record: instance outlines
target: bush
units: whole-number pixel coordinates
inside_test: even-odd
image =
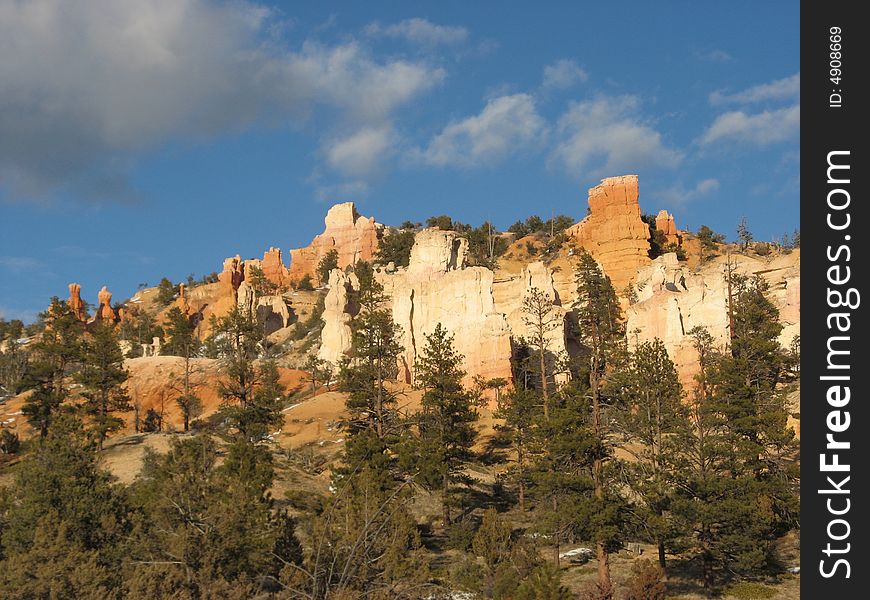
[[[471,517],[467,517],[460,520],[455,521],[448,530],[445,542],[445,548],[468,552],[471,548],[475,534],[476,526],[474,521]]]
[[[21,447],[21,443],[18,435],[13,431],[4,428],[0,433],[0,453],[10,455],[17,454]]]
[[[164,277],[161,280],[157,287],[157,301],[162,305],[168,305],[175,299],[176,287],[169,279]]]
[[[308,273],[301,278],[297,284],[297,289],[303,291],[313,291],[314,289],[312,277]]]
[[[739,582],[730,585],[724,590],[727,597],[733,597],[742,600],[760,600],[772,598],[777,595],[774,588],[757,583],[747,582]]]
[[[640,559],[635,561],[632,567],[632,575],[625,584],[627,588],[624,596],[624,600],[665,600],[666,587],[663,578],[663,572],[659,565],[647,559]]]
[[[402,229],[404,230],[385,236],[380,240],[378,249],[376,255],[377,262],[383,265],[393,262],[398,267],[407,267],[410,261],[411,250],[414,244],[415,237],[415,233],[413,229]]]
[[[770,245],[765,242],[760,242],[754,245],[754,249],[755,253],[760,256],[766,256],[770,254],[771,250]]]

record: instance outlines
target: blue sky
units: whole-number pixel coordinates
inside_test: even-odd
[[[586,190],[604,176],[637,173],[643,212],[672,211],[682,229],[707,224],[731,238],[742,215],[757,239],[770,240],[799,227],[799,4],[795,2],[554,2],[308,3],[192,0],[0,1],[0,317],[30,319],[71,282],[81,282],[85,299],[92,302],[104,284],[122,301],[141,284],[219,271],[224,256],[256,257],[272,245],[287,249],[304,245],[323,228],[322,219],[331,203],[354,200],[360,211],[390,225],[444,213],[475,225],[489,218],[502,229],[531,214],[567,213],[579,219],[585,214]]]

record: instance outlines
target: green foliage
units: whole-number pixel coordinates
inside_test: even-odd
[[[649,231],[649,238],[650,248],[648,252],[650,258],[655,258],[671,250],[666,250],[667,242],[666,234],[656,227],[656,219],[655,215],[645,214],[640,218],[647,224]]]
[[[195,327],[190,318],[185,315],[179,307],[173,307],[167,313],[164,321],[163,330],[167,340],[161,345],[161,354],[192,358],[198,356],[200,349],[200,344],[195,334]]]
[[[438,228],[447,231],[454,230],[454,224],[452,218],[446,215],[442,215],[438,216],[433,216],[426,219],[426,228]]]
[[[249,267],[248,272],[248,277],[249,283],[255,292],[259,295],[274,295],[279,291],[278,286],[268,279],[260,267],[255,264]]]
[[[409,220],[405,220],[399,227],[400,229],[405,230],[413,230],[422,227],[422,224],[418,222],[413,222]]]
[[[328,283],[329,279],[329,275],[332,270],[338,268],[338,251],[334,249],[331,249],[324,255],[318,263],[316,271],[320,285],[324,285]]]
[[[66,303],[55,297],[51,302],[49,309],[40,316],[46,326],[41,339],[33,345],[31,359],[23,380],[22,388],[32,390],[32,394],[26,400],[22,410],[32,428],[40,432],[40,437],[45,437],[56,412],[69,394],[69,377],[77,371],[83,359],[84,349],[83,335],[84,326],[71,311]]]
[[[684,249],[681,245],[672,242],[665,245],[662,249],[662,253],[676,253],[678,261],[686,261],[687,257],[686,253]]]
[[[119,339],[132,342],[132,348],[127,357],[140,357],[142,352],[141,343],[151,343],[154,337],[164,338],[164,331],[162,327],[156,323],[152,316],[143,310],[134,307],[129,310],[128,317],[120,323],[118,330],[118,335]],[[172,310],[180,310],[174,307]]]
[[[727,597],[732,597],[741,600],[763,600],[773,598],[778,594],[776,589],[762,584],[750,582],[737,582],[727,586],[724,591]]]
[[[296,289],[303,291],[314,291],[313,279],[309,274],[305,274],[296,284]]]
[[[319,333],[324,324],[322,319],[322,315],[325,308],[325,296],[319,296],[316,301],[314,308],[310,316],[304,321],[297,322],[296,327],[293,332],[291,339],[298,341],[307,337],[311,336],[315,332]]]
[[[403,349],[399,341],[401,330],[395,323],[383,287],[376,279],[373,269],[368,263],[360,261],[354,269],[359,282],[359,290],[353,293],[353,301],[360,309],[351,323],[351,342],[350,361],[342,365],[339,375],[340,389],[348,394],[346,404],[349,414],[348,425],[350,436],[367,429],[383,442],[396,426],[395,395],[386,382],[396,376],[397,360]]]
[[[149,451],[141,476],[134,485],[133,501],[142,516],[137,524],[131,549],[136,569],[127,574],[128,586],[140,594],[156,590],[164,597],[205,597],[215,585],[239,594],[258,578],[277,578],[283,565],[301,562],[301,550],[293,532],[295,524],[282,513],[275,511],[267,490],[273,479],[272,459],[268,450],[241,442],[231,444],[223,465],[217,466],[217,445],[205,435],[189,439],[173,440],[167,454],[159,455]]]
[[[445,544],[446,548],[465,552],[471,550],[473,541],[476,533],[476,527],[475,520],[469,516],[455,520],[447,530]]]
[[[762,256],[768,256],[771,252],[771,245],[765,242],[760,242],[753,245],[753,250],[757,255]]]
[[[164,277],[160,281],[157,287],[157,301],[160,305],[165,306],[171,303],[175,299],[177,286],[170,280]]]
[[[417,385],[424,390],[422,401],[422,413],[418,415],[419,445],[417,466],[419,475],[417,480],[431,489],[441,491],[444,526],[451,524],[450,512],[452,484],[459,481],[464,462],[471,458],[471,448],[478,434],[473,424],[479,417],[474,405],[480,400],[475,393],[464,388],[461,381],[465,374],[460,368],[463,358],[453,347],[453,337],[439,323],[432,334],[426,336],[425,345],[416,364]]]
[[[391,262],[398,267],[406,267],[409,265],[411,250],[414,244],[415,236],[415,232],[413,227],[408,229],[402,228],[402,230],[385,236],[380,240],[375,258],[378,263],[385,265]]]
[[[85,342],[83,356],[83,366],[76,375],[76,380],[82,387],[81,395],[84,399],[82,409],[89,418],[89,428],[95,436],[100,449],[109,434],[123,428],[123,420],[113,413],[131,411],[132,407],[129,396],[124,385],[129,375],[123,363],[124,358],[113,326],[108,324],[97,324],[93,329],[91,339]]]
[[[737,228],[737,242],[741,245],[741,250],[746,251],[754,238],[753,234],[749,230],[746,217],[745,216],[740,218]]]
[[[74,547],[86,552],[98,552],[101,562],[116,560],[119,543],[128,529],[127,512],[122,491],[113,484],[111,476],[100,468],[92,438],[84,431],[83,424],[67,411],[57,416],[48,434],[20,466],[12,492],[12,500],[2,521],[6,524],[2,531],[2,546],[7,558],[17,557],[34,567],[39,553],[27,554],[31,549],[37,550],[40,536],[56,536],[61,524],[66,528],[64,538]]]
[[[507,241],[490,222],[485,222],[477,228],[468,228],[465,234],[469,243],[469,256],[473,265],[484,266],[491,268],[495,268],[497,258],[503,254],[507,249],[508,245]]]
[[[725,236],[714,231],[709,227],[705,225],[701,225],[697,231],[696,235],[704,248],[712,250],[716,250],[718,245],[725,243]]]
[[[21,444],[18,434],[7,428],[0,429],[0,453],[8,455],[13,455],[19,452]]]

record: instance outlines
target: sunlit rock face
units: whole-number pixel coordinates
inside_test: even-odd
[[[316,270],[321,259],[331,250],[336,250],[338,254],[338,268],[344,269],[360,260],[371,261],[377,251],[379,240],[383,233],[383,225],[376,223],[374,218],[359,216],[353,202],[347,202],[330,207],[325,220],[325,231],[314,238],[308,247],[290,250],[291,259],[288,276],[290,280],[298,281],[306,275],[316,278]]]
[[[589,214],[581,221],[566,230],[567,235],[578,245],[590,252],[610,278],[618,293],[622,293],[632,281],[639,269],[649,264],[649,227],[643,222],[638,201],[638,179],[635,174],[603,179],[600,185],[588,190]]]

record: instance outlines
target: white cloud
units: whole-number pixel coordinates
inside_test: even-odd
[[[396,38],[401,38],[413,43],[432,46],[441,44],[446,45],[454,45],[464,43],[468,38],[468,30],[460,26],[450,26],[438,25],[422,18],[412,18],[390,25],[382,25],[377,22],[369,24],[365,30],[367,34],[374,36],[379,35]]]
[[[742,91],[732,94],[728,94],[718,91],[711,93],[709,99],[711,104],[715,105],[732,104],[746,104],[770,101],[787,101],[799,98],[800,92],[800,72],[794,75],[767,83],[754,86]]]
[[[666,207],[681,206],[717,191],[720,187],[720,182],[714,178],[709,178],[700,181],[694,187],[687,189],[681,182],[659,192],[655,192],[653,195],[661,199],[664,203]]]
[[[316,189],[318,200],[327,203],[333,203],[351,201],[357,201],[367,196],[369,192],[369,184],[361,180],[352,180],[329,185],[318,185]]]
[[[417,152],[418,158],[424,162],[436,166],[451,166],[470,167],[494,164],[513,154],[538,144],[546,132],[546,123],[536,110],[532,95],[521,93],[491,99],[479,114],[450,124],[431,140],[426,148]]]
[[[43,267],[42,263],[39,260],[32,257],[4,256],[0,256],[0,268],[2,268],[14,272],[22,272],[31,271]]]
[[[614,97],[602,97],[589,101],[572,103],[568,110],[560,117],[558,125],[558,141],[550,156],[550,164],[561,168],[573,175],[612,175],[627,171],[636,171],[640,166],[675,167],[682,159],[682,153],[663,142],[661,134],[639,116],[640,101],[635,95]]]
[[[719,49],[715,49],[707,52],[699,52],[696,56],[700,59],[707,62],[722,63],[730,62],[734,60],[732,56],[726,51]]]
[[[576,61],[569,59],[561,59],[550,65],[546,66],[544,70],[542,86],[545,90],[563,90],[571,87],[578,83],[585,82],[588,78],[588,73],[577,65]]]
[[[278,14],[248,1],[216,2],[205,0],[127,0],[123,2],[34,0],[26,2],[0,2],[0,176],[0,193],[13,198],[39,198],[61,188],[85,189],[88,193],[115,199],[129,194],[126,175],[143,151],[172,139],[198,139],[240,131],[258,122],[272,124],[305,118],[320,108],[331,111],[329,118],[345,127],[377,126],[390,121],[395,112],[443,80],[446,71],[420,62],[375,59],[353,40],[333,47],[308,42],[298,51],[289,51]]]
[[[333,141],[326,146],[326,153],[328,162],[332,168],[346,175],[357,177],[365,177],[371,175],[378,169],[385,157],[389,154],[395,143],[396,137],[392,128],[388,126],[379,127],[365,127],[348,136]]]
[[[740,110],[727,112],[718,116],[702,136],[700,142],[705,145],[723,141],[731,141],[760,146],[765,146],[793,139],[798,136],[800,127],[800,104],[793,106],[751,114]]]

